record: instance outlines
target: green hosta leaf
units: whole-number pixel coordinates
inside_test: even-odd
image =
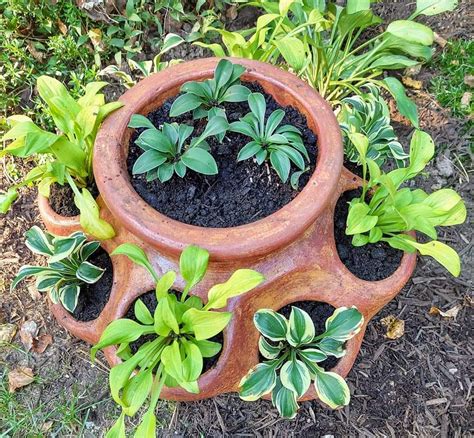
[[[350,392],[346,382],[341,376],[333,372],[327,372],[318,367],[317,366],[318,371],[314,382],[315,389],[318,396],[321,401],[333,409],[348,405],[350,400]]]
[[[165,297],[173,285],[175,281],[176,277],[176,273],[173,271],[169,271],[161,277],[158,281],[156,285],[156,289],[155,290],[157,299],[160,300],[160,299]]]
[[[417,108],[415,103],[406,96],[405,90],[401,82],[397,79],[393,77],[386,77],[383,81],[387,88],[394,98],[397,104],[397,106],[401,114],[407,118],[412,123],[414,127],[419,128],[419,124],[418,113]]]
[[[426,46],[432,45],[434,40],[434,35],[432,30],[428,27],[422,24],[409,20],[398,20],[390,23],[385,31],[397,37],[409,42],[419,44]]]
[[[173,125],[167,124],[163,124],[163,132],[162,132],[154,128],[152,129],[148,129],[141,133],[136,142],[138,146],[146,151],[153,150],[160,152],[166,156],[170,155],[173,156],[176,154],[175,145],[177,139],[175,135],[176,131]]]
[[[347,14],[353,14],[361,11],[370,10],[370,5],[371,1],[369,0],[348,0],[346,6]]]
[[[258,135],[250,124],[245,121],[235,121],[237,122],[232,122],[229,126],[229,130],[233,132],[241,133],[242,134],[248,136],[252,138],[257,137]]]
[[[254,323],[259,332],[264,336],[274,341],[285,340],[288,329],[288,322],[285,317],[274,311],[270,309],[260,309],[255,313],[254,318]]]
[[[369,145],[369,141],[367,137],[363,134],[359,133],[349,133],[348,137],[357,150],[359,154],[359,157],[362,164],[366,161],[366,157]]]
[[[54,248],[51,235],[42,231],[38,226],[34,226],[25,233],[26,240],[25,243],[28,248],[34,253],[43,255],[48,256],[52,256]]]
[[[292,391],[296,394],[298,398],[302,397],[306,392],[310,386],[311,380],[309,371],[306,365],[302,361],[295,359],[296,360],[291,360],[284,363],[280,370],[280,378],[283,386]]]
[[[373,216],[368,214],[370,211],[370,207],[365,203],[359,202],[355,203],[351,203],[349,208],[349,212],[347,218],[346,235],[353,235],[357,234],[364,233],[375,227],[378,221],[378,216]]]
[[[237,157],[237,161],[242,161],[252,157],[262,150],[262,146],[258,143],[254,141],[247,143],[239,152]]]
[[[194,171],[205,175],[214,175],[218,173],[218,169],[217,164],[214,158],[210,153],[205,150],[200,148],[196,147],[189,149],[183,154],[181,158],[181,162],[189,168]]]
[[[0,196],[0,213],[3,214],[7,213],[13,203],[18,197],[18,192],[16,188],[12,187],[10,187],[7,191],[6,193],[1,193]]]
[[[127,416],[134,416],[146,400],[151,390],[153,379],[152,368],[145,371],[141,370],[131,378],[124,388],[122,393],[123,411]]]
[[[143,416],[141,422],[135,431],[134,438],[156,438],[156,418],[154,413],[154,409],[149,409]]]
[[[272,400],[274,405],[277,409],[280,415],[284,418],[291,419],[295,417],[297,413],[299,407],[297,403],[296,396],[295,392],[291,390],[280,384],[273,391],[272,396]]]
[[[243,377],[240,383],[239,396],[246,401],[254,401],[271,392],[276,384],[277,377],[274,363],[261,363],[251,369],[247,375]]]
[[[429,16],[436,15],[448,11],[452,11],[456,8],[458,4],[458,0],[416,0],[416,8],[415,15],[423,14]]]
[[[361,329],[364,322],[364,317],[358,310],[356,307],[346,308],[348,307],[340,307],[335,310],[332,316],[327,319],[325,324],[326,330],[322,336],[331,338],[338,341],[347,341],[356,335]]]
[[[154,328],[156,332],[162,336],[168,336],[171,330],[176,334],[180,333],[179,332],[179,326],[177,318],[175,312],[175,307],[174,302],[170,295],[166,295],[158,301],[154,316]]]
[[[211,136],[216,136],[220,134],[225,133],[229,126],[228,122],[226,118],[220,115],[215,115],[211,118],[210,118],[203,133],[200,135],[199,139],[203,139],[207,138]]]
[[[183,313],[182,321],[184,324],[184,330],[195,334],[196,341],[203,340],[211,338],[221,332],[228,324],[233,314],[229,312],[216,312],[199,310],[192,308]]]
[[[199,97],[194,94],[187,93],[180,96],[174,101],[172,105],[169,113],[170,117],[176,117],[185,113],[193,110],[199,107],[203,102],[202,98]]]
[[[327,354],[322,351],[318,349],[314,348],[308,348],[300,350],[299,349],[298,353],[303,359],[309,362],[314,363],[321,362],[327,359]],[[330,338],[324,338],[327,339],[332,339]]]
[[[288,36],[281,39],[276,40],[275,43],[276,46],[285,60],[291,68],[297,72],[303,69],[306,63],[306,52],[304,43],[299,38],[295,37]]]
[[[292,307],[289,322],[289,329],[286,337],[289,343],[294,346],[310,343],[313,339],[315,335],[315,331],[314,324],[310,316],[304,311],[296,307]]]
[[[258,346],[259,344],[259,350],[263,357],[267,359],[276,359],[282,350],[283,346],[281,342],[277,345],[275,346],[271,344],[262,336],[260,336]]]
[[[164,348],[161,356],[161,360],[164,366],[165,372],[174,378],[178,383],[184,381],[185,381],[183,373],[182,360],[179,342],[175,339],[172,344]]]
[[[91,262],[83,261],[79,267],[76,272],[76,277],[86,283],[91,284],[97,282],[102,276],[105,271],[105,269],[100,268],[90,263]]]
[[[59,289],[59,298],[65,309],[69,311],[69,312],[73,312],[76,308],[80,291],[80,286],[73,284],[67,284]]]
[[[201,353],[204,358],[209,358],[214,356],[220,352],[222,347],[220,343],[207,340],[198,340],[200,341],[194,339],[190,340],[195,343],[198,347]]]
[[[250,95],[250,90],[246,87],[242,85],[232,85],[232,86],[228,88],[228,89],[222,98],[222,101],[229,102],[242,102],[247,100],[249,93]]]
[[[145,128],[156,129],[152,122],[149,119],[142,115],[138,114],[135,114],[131,116],[131,118],[128,127],[133,128]]]
[[[123,255],[127,256],[130,260],[139,265],[145,268],[156,281],[159,279],[153,268],[145,252],[141,248],[134,244],[126,243],[118,246],[111,254],[112,256],[117,255]]]
[[[371,68],[377,68],[382,70],[397,69],[401,69],[405,68],[412,67],[420,63],[417,61],[402,55],[386,55],[378,58],[370,64]]]
[[[414,130],[410,144],[410,163],[407,170],[408,174],[408,177],[413,177],[423,170],[434,155],[434,143],[430,135],[423,131],[419,130]]]
[[[277,150],[273,150],[270,154],[270,161],[273,167],[282,181],[282,182],[286,182],[288,179],[291,167],[290,160],[286,154]]]
[[[149,150],[144,152],[135,162],[132,169],[132,172],[134,175],[144,173],[157,168],[167,161],[168,157],[162,153],[152,149]]]
[[[215,70],[214,78],[216,85],[216,89],[218,90],[227,84],[231,78],[233,71],[233,64],[229,61],[225,59],[221,59],[218,64]]]
[[[330,338],[324,338],[319,341],[318,346],[319,349],[329,356],[333,356],[337,358],[343,357],[347,353],[344,349],[344,342],[338,341],[334,339]]]
[[[134,312],[135,316],[139,322],[146,325],[150,325],[154,324],[154,319],[146,305],[145,305],[141,299],[137,299],[135,302],[134,307]]]
[[[296,0],[280,0],[279,3],[279,11],[281,16],[285,16],[293,3],[295,3]]]
[[[184,249],[180,257],[180,272],[183,278],[186,282],[186,290],[188,291],[202,280],[207,270],[209,258],[209,253],[204,249],[191,245]]]
[[[108,430],[105,436],[105,438],[126,438],[125,429],[125,415],[122,411],[122,413],[119,418],[109,431]]]
[[[263,120],[264,122],[266,108],[266,104],[264,96],[260,93],[250,93],[248,99],[248,103],[250,108],[252,112],[262,124]]]
[[[224,283],[215,285],[208,291],[208,302],[205,307],[205,309],[209,308],[213,308],[217,309],[225,307],[229,298],[236,297],[249,291],[257,286],[264,281],[264,276],[256,271],[249,269],[239,269],[233,273],[229,279]]]
[[[192,382],[197,381],[201,374],[203,369],[203,356],[201,352],[199,347],[190,341],[183,341],[184,352],[186,356],[182,363],[184,380],[187,382]]]
[[[461,197],[452,189],[441,189],[429,195],[422,203],[429,205],[432,209],[445,213],[436,213],[440,216],[434,220],[436,221],[435,225],[450,226],[460,224],[465,222],[467,215],[466,207]]]

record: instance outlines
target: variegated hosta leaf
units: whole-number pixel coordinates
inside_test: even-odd
[[[296,393],[282,385],[280,378],[277,383],[272,393],[272,403],[277,409],[280,415],[284,418],[291,419],[295,417],[297,413],[299,407],[297,403],[297,398]]]
[[[335,310],[332,316],[327,319],[325,324],[326,330],[322,336],[327,337],[340,341],[347,341],[357,334],[360,330],[364,322],[363,316],[356,307],[346,308],[348,307],[340,307]]]
[[[38,226],[34,226],[29,230],[25,233],[26,239],[25,244],[33,253],[49,256],[53,255],[53,240],[52,236],[48,233],[43,232]]]
[[[263,357],[267,359],[273,359],[277,358],[281,351],[283,347],[282,343],[281,342],[277,345],[273,345],[268,342],[263,336],[260,336],[259,341],[259,350]]]
[[[319,341],[317,345],[319,349],[329,356],[333,356],[337,358],[343,357],[346,353],[344,346],[344,342],[340,341],[330,338],[324,338]]]
[[[69,312],[73,312],[76,308],[80,291],[80,287],[75,284],[67,284],[62,286],[59,292],[59,296],[60,300],[63,305]]]
[[[298,353],[299,356],[306,361],[313,363],[321,362],[327,359],[327,355],[322,351],[318,349],[314,348],[304,348],[306,349],[299,350]]]
[[[40,291],[42,292],[47,291],[52,288],[57,284],[61,282],[62,278],[61,274],[57,274],[49,273],[43,276],[38,275],[36,281],[36,288]]]
[[[20,281],[29,276],[35,275],[39,275],[43,276],[49,273],[55,273],[56,271],[55,269],[47,268],[49,267],[35,266],[26,265],[21,267],[17,275],[13,281],[11,285],[12,290],[17,286]]]
[[[274,341],[285,340],[288,328],[288,322],[285,317],[270,309],[261,309],[256,312],[254,316],[254,323],[259,332],[264,336]]]
[[[296,307],[292,307],[289,322],[289,329],[286,337],[289,343],[294,346],[310,343],[313,339],[315,335],[315,331],[314,324],[310,316],[304,311]]]
[[[91,284],[97,282],[102,276],[105,270],[94,265],[89,262],[85,261],[80,264],[80,265],[76,272],[77,279],[84,281],[86,283]]]
[[[321,368],[316,366],[317,372],[314,383],[315,389],[321,401],[333,409],[348,405],[350,401],[350,392],[347,384],[341,376],[333,372],[326,372]]]
[[[301,361],[297,359],[293,359],[288,361],[284,363],[280,370],[280,378],[283,386],[288,389],[294,392],[297,396],[298,399],[305,394],[309,387],[311,382],[310,373],[306,365]]]
[[[81,232],[76,232],[65,238],[57,237],[53,240],[54,250],[53,254],[50,258],[48,262],[53,263],[59,261],[68,257],[80,247],[86,240],[86,236]]]
[[[240,383],[240,387],[239,394],[242,399],[246,401],[254,401],[271,392],[275,386],[277,377],[276,372],[276,363],[272,362],[261,363],[251,369],[247,375],[243,377]]]

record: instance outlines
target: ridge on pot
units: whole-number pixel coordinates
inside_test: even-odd
[[[318,137],[318,158],[316,168],[308,183],[293,201],[266,218],[248,224],[230,228],[203,228],[185,224],[169,218],[155,210],[142,199],[131,186],[126,167],[127,149],[132,130],[127,127],[132,114],[146,114],[159,106],[167,99],[178,94],[181,85],[192,80],[201,80],[211,77],[218,62],[218,58],[207,58],[180,64],[144,79],[121,97],[124,107],[106,120],[98,133],[94,155],[94,172],[97,184],[105,203],[117,221],[136,236],[162,253],[176,257],[187,244],[193,243],[209,249],[213,261],[232,261],[263,256],[296,240],[316,219],[334,196],[342,166],[342,139],[337,121],[330,107],[318,93],[294,75],[264,63],[242,59],[228,59],[245,67],[246,71],[241,79],[248,82],[257,82],[282,105],[295,107],[306,116],[309,126]]]

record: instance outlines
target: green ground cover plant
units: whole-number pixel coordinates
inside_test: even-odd
[[[160,278],[151,265],[146,255],[141,248],[132,244],[122,244],[111,255],[126,255],[134,262],[144,267],[156,282],[156,296],[158,303],[153,315],[140,299],[136,301],[134,309],[138,322],[127,319],[115,320],[105,329],[99,341],[92,349],[92,359],[98,350],[113,345],[119,345],[117,354],[124,361],[110,370],[109,380],[112,397],[122,408],[122,415],[108,433],[108,437],[125,437],[125,416],[134,416],[149,397],[147,409],[135,433],[135,437],[154,437],[156,424],[155,409],[163,386],[174,387],[179,386],[189,392],[199,393],[198,380],[203,370],[203,358],[214,357],[221,349],[221,344],[210,340],[227,326],[232,316],[231,312],[214,310],[225,308],[229,299],[245,293],[262,283],[264,277],[256,271],[245,269],[236,270],[225,283],[215,285],[208,291],[206,304],[197,296],[188,294],[204,278],[208,265],[209,255],[207,251],[195,246],[189,246],[182,252],[179,263],[180,273],[185,281],[185,286],[179,297],[172,291],[176,278],[176,273],[172,271],[167,272]],[[130,344],[146,335],[154,337],[140,346],[136,352],[132,352]]]

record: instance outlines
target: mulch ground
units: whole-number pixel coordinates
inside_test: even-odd
[[[466,224],[442,231],[440,239],[449,243],[461,254],[463,269],[460,278],[453,278],[442,268],[428,258],[419,261],[415,274],[401,293],[370,322],[358,359],[348,378],[352,394],[351,405],[339,411],[330,411],[316,402],[304,402],[296,419],[292,421],[281,420],[269,402],[245,403],[233,394],[193,403],[161,403],[158,415],[161,426],[160,436],[204,436],[215,437],[232,436],[281,437],[292,436],[315,437],[466,437],[474,435],[474,423],[472,413],[473,348],[471,342],[473,327],[472,297],[474,256],[472,226],[474,195],[472,168],[462,157],[468,154],[468,134],[463,134],[462,121],[451,118],[448,111],[441,109],[432,97],[423,89],[412,93],[420,108],[422,127],[433,136],[440,152],[420,182],[427,191],[449,185],[459,191],[465,200],[470,216]],[[0,323],[9,322],[20,326],[26,320],[35,320],[41,332],[53,335],[53,342],[42,354],[22,352],[15,348],[7,347],[0,348],[0,370],[23,365],[32,367],[39,380],[19,390],[18,395],[29,406],[52,403],[60,397],[79,391],[81,404],[88,407],[84,412],[84,428],[72,436],[99,437],[111,425],[118,411],[110,400],[106,378],[106,368],[101,359],[93,366],[89,360],[89,345],[74,339],[58,326],[50,314],[44,298],[35,291],[34,284],[27,282],[11,293],[8,286],[21,265],[40,263],[24,245],[23,234],[34,224],[40,224],[34,190],[25,190],[22,198],[6,216],[0,217]],[[468,3],[462,3],[455,17],[449,15],[431,23],[445,37],[467,36],[469,31],[464,19]],[[405,321],[405,333],[400,339],[388,340],[381,319],[390,314]],[[384,17],[399,17],[405,14],[400,2],[385,2],[376,6]],[[462,306],[456,318],[444,318],[428,314],[432,305],[446,311],[457,305]],[[400,119],[395,128],[406,146],[409,129]],[[0,188],[8,187],[7,176],[2,172]],[[13,344],[21,348],[21,342],[17,334]]]

